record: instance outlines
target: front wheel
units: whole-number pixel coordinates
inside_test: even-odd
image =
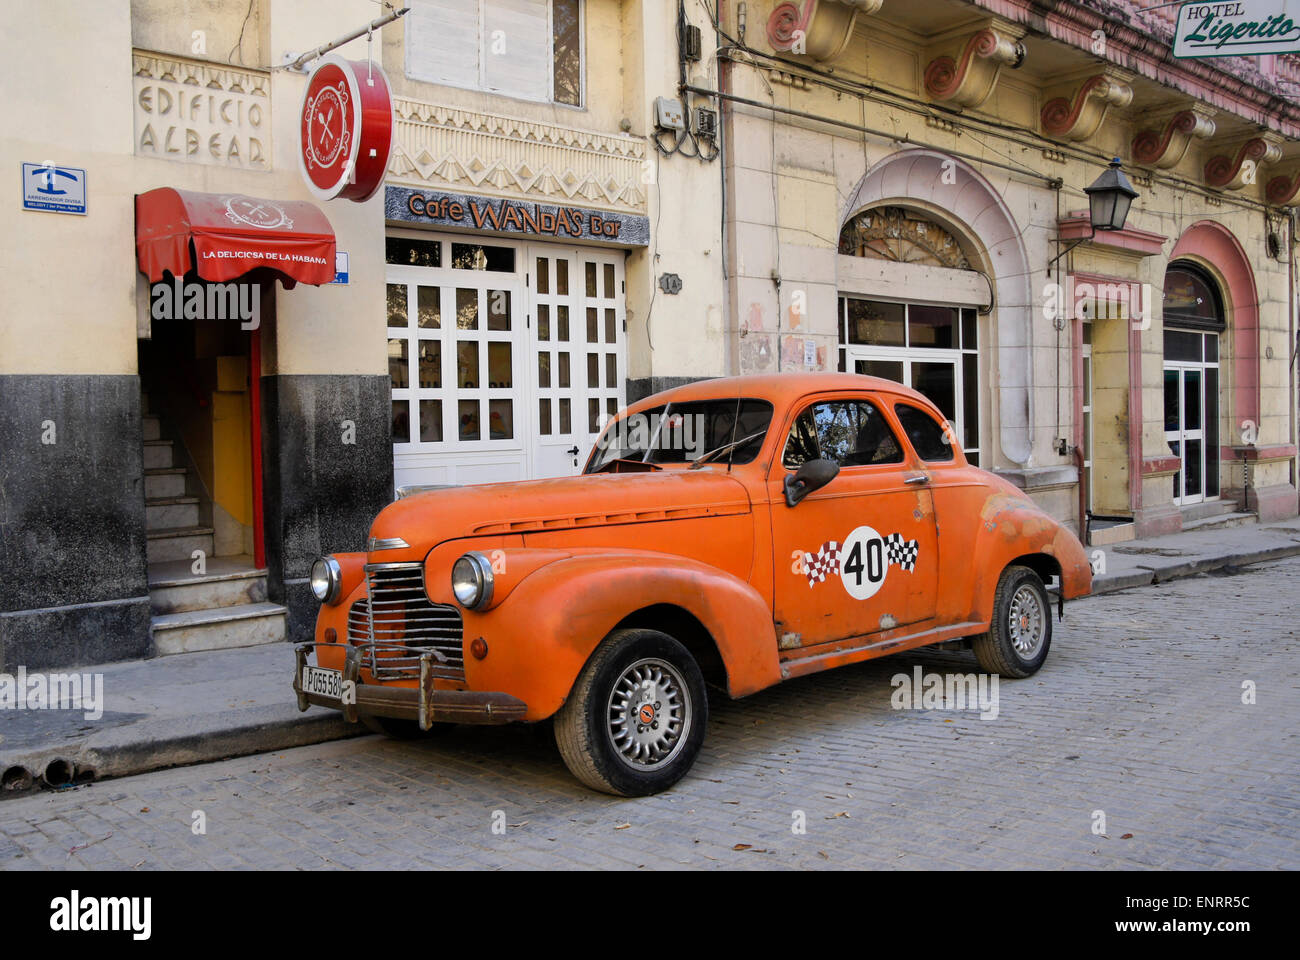
[[[1036,572],[1026,566],[1012,565],[1001,574],[995,594],[992,620],[989,631],[973,638],[972,647],[979,664],[985,671],[1009,678],[1024,678],[1036,673],[1047,657],[1052,635],[1052,625],[1048,597],[1042,581]]]
[[[590,788],[622,796],[643,796],[661,792],[676,783],[692,767],[705,733],[708,711],[704,680],[695,660],[682,644],[664,633],[643,629],[616,630],[597,648],[579,676],[567,700],[554,717],[555,740],[569,771]]]

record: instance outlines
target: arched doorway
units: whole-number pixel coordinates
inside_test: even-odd
[[[1165,438],[1171,453],[1180,459],[1180,469],[1173,477],[1173,502],[1181,507],[1219,498],[1220,336],[1227,327],[1222,295],[1212,275],[1191,260],[1177,260],[1170,263],[1164,278],[1163,399]]]

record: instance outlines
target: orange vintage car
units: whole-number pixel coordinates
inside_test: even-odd
[[[559,750],[575,777],[595,789],[627,796],[661,792],[688,772],[701,746],[707,721],[706,682],[737,698],[801,675],[932,644],[969,645],[983,670],[1014,678],[1031,676],[1047,658],[1053,632],[1047,585],[1055,582],[1060,603],[1091,591],[1091,566],[1078,539],[1005,480],[968,464],[939,410],[921,394],[894,382],[844,373],[713,379],[673,389],[633,404],[607,426],[579,477],[433,490],[396,501],[375,517],[366,551],[325,556],[313,567],[312,588],[321,602],[313,643],[298,646],[294,686],[300,710],[317,703],[392,736],[414,735],[455,723],[552,722]]]

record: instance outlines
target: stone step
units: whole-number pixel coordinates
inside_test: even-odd
[[[155,530],[194,527],[199,525],[199,501],[197,497],[175,497],[146,499],[146,530]]]
[[[151,564],[165,561],[180,560],[190,560],[194,550],[202,550],[207,558],[211,558],[214,552],[212,527],[195,526],[147,531],[147,561]]]
[[[161,426],[160,419],[156,416],[146,415],[142,417],[142,438],[144,441],[157,440],[161,438]]]
[[[1212,500],[1180,507],[1184,528],[1189,522],[1238,512],[1239,508],[1237,502],[1230,500]]]
[[[145,493],[146,501],[169,497],[182,497],[185,493],[187,470],[183,468],[175,467],[171,468],[158,468],[145,470]]]
[[[152,632],[156,654],[163,655],[250,646],[284,641],[286,607],[267,602],[259,602],[208,610],[200,610],[159,615],[152,617]]]
[[[152,564],[147,568],[152,612],[157,615],[231,607],[263,602],[267,600],[266,570],[254,567],[251,555],[207,559],[203,575],[193,573],[193,560],[180,560]]]
[[[1184,520],[1182,527],[1182,532],[1203,532],[1209,530],[1225,529],[1255,524],[1259,521],[1255,513],[1235,511],[1218,515],[1213,515],[1193,520]]]
[[[143,442],[143,465],[145,469],[170,468],[174,465],[173,460],[173,442],[169,440],[151,440]]]

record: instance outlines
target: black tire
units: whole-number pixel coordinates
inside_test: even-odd
[[[708,709],[704,679],[693,657],[681,643],[664,633],[646,629],[626,629],[613,632],[600,644],[580,673],[568,698],[554,717],[555,741],[566,764],[575,777],[593,789],[621,796],[644,796],[664,791],[681,779],[694,763],[705,734]],[[639,704],[630,696],[616,697],[621,690],[644,692],[657,698]],[[628,721],[621,748],[615,741],[620,716]],[[645,725],[639,723],[640,711],[644,709]],[[640,688],[632,678],[642,677]]]
[[[989,631],[972,638],[972,648],[981,669],[1008,678],[1024,678],[1035,674],[1046,660],[1052,639],[1052,624],[1050,603],[1043,582],[1036,572],[1026,566],[1012,565],[1002,572],[995,594],[992,619]]]
[[[443,734],[451,730],[454,725],[449,723],[434,722],[428,732],[421,730],[417,721],[370,715],[361,715],[359,719],[363,725],[373,732],[396,740],[415,740]]]

